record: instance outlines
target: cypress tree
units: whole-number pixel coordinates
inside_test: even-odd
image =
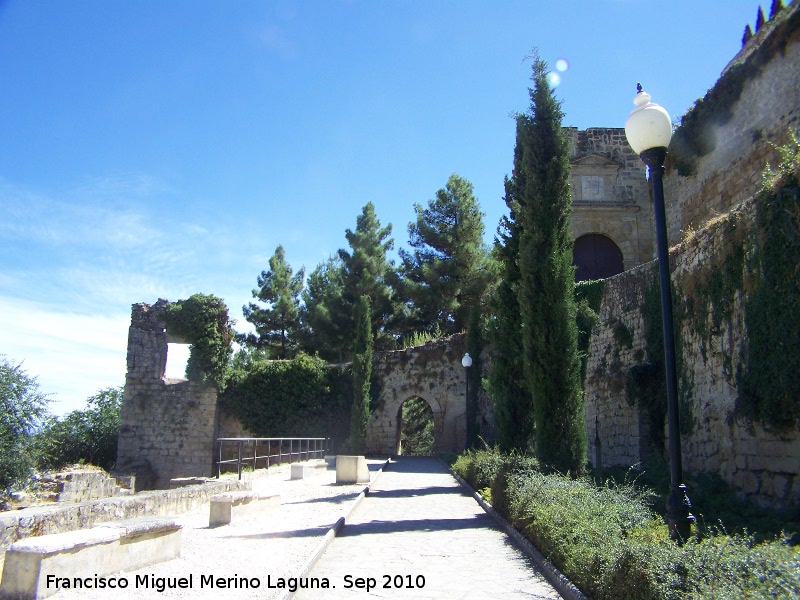
[[[512,184],[517,217],[521,225],[519,244],[520,285],[518,293],[525,378],[532,398],[536,454],[542,462],[562,472],[578,473],[582,471],[586,455],[586,437],[583,418],[583,393],[580,378],[572,257],[570,169],[567,139],[561,127],[563,112],[547,80],[547,64],[534,55],[530,110],[517,118],[517,143]]]
[[[370,297],[362,295],[354,308],[354,320],[356,324],[352,363],[354,386],[354,396],[351,414],[351,422],[350,433],[351,451],[360,454],[365,453],[366,426],[369,418],[370,390],[370,382],[372,369],[373,349],[373,338],[371,330],[371,318]]]
[[[749,23],[748,23],[745,28],[742,40],[742,46],[746,45],[748,41],[752,38],[753,34],[752,28],[751,27]]]
[[[527,449],[533,437],[533,416],[532,399],[525,383],[522,359],[521,320],[517,291],[520,283],[520,274],[518,262],[520,227],[516,219],[516,204],[513,197],[513,182],[506,177],[505,184],[505,201],[510,211],[508,216],[501,219],[493,253],[501,268],[501,281],[490,298],[490,315],[487,326],[487,333],[493,349],[489,379],[489,395],[493,404],[497,446],[504,452]]]
[[[757,16],[755,27],[755,31],[758,32],[766,21],[762,6],[759,6]]]

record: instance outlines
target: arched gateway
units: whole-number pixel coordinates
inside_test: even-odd
[[[466,351],[465,337],[460,334],[420,346],[397,351],[385,352],[376,357],[375,366],[379,383],[378,407],[370,417],[367,427],[366,438],[367,452],[371,454],[400,454],[400,408],[406,400],[415,397],[425,400],[432,410],[434,426],[434,452],[463,450],[466,439],[466,375],[460,361]]]

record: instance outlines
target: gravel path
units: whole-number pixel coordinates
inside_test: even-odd
[[[322,468],[309,469],[311,475],[301,480],[290,480],[288,464],[271,471],[268,477],[253,480],[253,490],[281,494],[281,507],[264,515],[213,529],[208,527],[209,509],[207,504],[196,510],[176,517],[183,525],[181,558],[128,573],[121,573],[116,577],[128,579],[127,589],[82,589],[62,590],[50,597],[56,600],[85,600],[97,598],[116,600],[146,600],[150,598],[253,598],[266,599],[280,597],[285,590],[267,587],[270,582],[274,585],[279,578],[294,577],[338,519],[347,512],[366,485],[335,485],[335,471]],[[191,589],[172,588],[159,590],[159,585],[176,584],[182,579],[185,586],[191,579]],[[380,461],[369,461],[371,469],[377,469],[384,464]],[[218,583],[225,583],[230,587],[220,587]],[[209,577],[215,581],[209,586]],[[147,588],[141,581],[146,578]],[[93,574],[74,573],[83,576]],[[377,471],[370,472],[374,478]]]

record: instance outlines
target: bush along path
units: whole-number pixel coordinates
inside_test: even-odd
[[[456,460],[452,468],[481,494],[562,573],[585,594],[595,599],[660,600],[667,598],[800,598],[800,546],[791,544],[787,535],[758,543],[752,533],[729,534],[721,527],[707,529],[679,546],[671,541],[664,521],[650,506],[651,491],[632,484],[618,484],[610,480],[600,485],[589,478],[575,479],[542,471],[534,458],[517,454],[502,454],[494,450],[468,451]]]

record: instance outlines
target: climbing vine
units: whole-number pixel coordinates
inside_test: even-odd
[[[227,307],[222,299],[212,295],[194,294],[187,299],[171,303],[166,306],[163,317],[167,332],[190,343],[190,355],[187,362],[186,375],[189,380],[215,385],[220,390],[224,389],[228,366],[232,350],[231,344],[233,336]]]
[[[660,286],[657,268],[654,268],[652,281],[645,287],[642,311],[646,345],[644,355],[638,355],[643,361],[629,369],[626,376],[626,390],[630,405],[636,404],[645,409],[649,426],[651,447],[659,451],[663,451],[665,442],[664,433],[667,411],[667,401],[665,367],[664,362],[663,327],[661,309]],[[693,429],[692,395],[693,381],[684,368],[682,326],[682,318],[686,315],[680,308],[682,304],[673,291],[673,306],[675,314],[675,329],[676,367],[679,379],[679,410],[680,430],[682,434],[689,435]]]
[[[746,258],[746,271],[752,278],[752,290],[745,303],[746,346],[736,376],[739,393],[737,413],[776,431],[790,431],[800,423],[800,194],[796,172],[786,182],[782,188],[774,192],[764,191],[756,209],[756,223],[755,248]]]
[[[576,317],[578,329],[578,351],[581,363],[580,377],[581,381],[585,381],[588,360],[589,344],[592,330],[598,319],[604,286],[604,279],[590,281],[576,282],[574,290],[576,309]]]
[[[229,414],[236,417],[246,429],[255,435],[263,437],[284,436],[331,436],[342,442],[348,437],[353,393],[353,375],[350,367],[337,367],[329,365],[322,359],[302,354],[291,360],[257,360],[243,368],[234,368],[227,386],[220,398],[222,408]]]

